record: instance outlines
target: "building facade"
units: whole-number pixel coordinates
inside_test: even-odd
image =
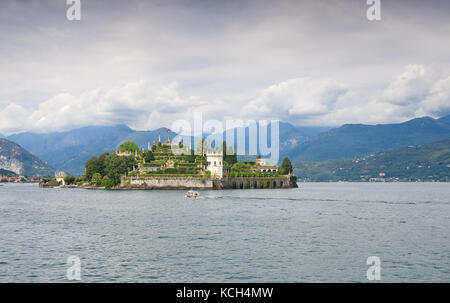
[[[217,178],[221,179],[223,176],[223,155],[222,151],[217,153],[207,153],[206,155],[208,164],[207,169],[207,170],[211,172],[211,177],[213,178]]]

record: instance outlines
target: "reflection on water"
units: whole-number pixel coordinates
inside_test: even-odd
[[[200,199],[184,198],[185,191],[103,191],[72,189],[41,189],[34,185],[7,185],[0,187],[0,282],[31,282],[66,281],[67,257],[80,256],[82,282],[110,281],[131,282],[327,282],[366,281],[366,257],[379,256],[382,263],[381,279],[385,282],[450,281],[450,185],[445,183],[398,183],[378,184],[356,183],[302,183],[298,189],[203,191]]]

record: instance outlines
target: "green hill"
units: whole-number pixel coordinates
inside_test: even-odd
[[[332,160],[321,162],[305,162],[295,163],[295,172],[299,179],[318,182],[327,181],[370,181],[371,177],[373,181],[450,181],[450,140],[443,140],[437,142],[420,146],[410,146],[381,152],[360,158],[354,159]]]
[[[5,139],[0,139],[0,170],[4,172],[12,172],[19,175],[24,175],[28,176],[39,175],[49,176],[54,174],[54,169],[44,162],[15,143]]]
[[[428,117],[415,119],[397,124],[384,124],[374,125],[352,124],[344,125],[338,128],[316,135],[300,145],[296,150],[295,155],[290,155],[294,162],[309,161],[323,161],[333,159],[340,159],[360,157],[373,153],[405,146],[426,144],[440,140],[450,139],[450,125],[438,120]]]

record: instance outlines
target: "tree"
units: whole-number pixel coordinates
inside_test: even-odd
[[[95,185],[101,185],[102,179],[101,175],[98,173],[94,173],[91,180],[91,183]]]
[[[195,162],[195,157],[196,159],[194,152],[194,151],[192,148],[190,151],[190,156],[189,154],[186,158],[188,162],[193,163]]]
[[[222,145],[223,157],[224,161],[231,165],[231,166],[237,162],[237,157],[236,153],[233,152],[233,148],[231,147],[227,147],[227,145],[225,141],[224,141]]]
[[[120,183],[120,177],[130,170],[136,165],[136,161],[133,156],[119,156],[114,153],[110,153],[105,159],[105,174],[109,179],[113,180],[116,185]]]
[[[207,143],[205,139],[203,137],[198,143],[196,151],[196,154],[199,155],[203,156],[206,153],[207,149]]]
[[[129,141],[122,143],[120,146],[120,151],[123,152],[131,152],[133,153],[138,150],[138,144],[135,143],[131,141]]]
[[[75,180],[75,183],[80,184],[82,184],[87,181],[87,177],[84,175],[80,175],[82,176],[78,176]]]
[[[85,173],[88,180],[91,180],[94,174],[97,173],[104,177],[105,173],[104,159],[108,153],[103,153],[99,158],[95,157],[90,158],[86,163],[85,166]]]
[[[76,179],[74,176],[66,176],[65,178],[64,176],[64,181],[66,185],[69,185],[74,183]]]
[[[106,188],[107,189],[109,189],[115,186],[116,185],[114,181],[115,180],[113,180],[106,178],[101,181],[102,186]]]
[[[145,162],[149,162],[154,160],[155,159],[152,151],[144,151],[142,155],[142,156],[145,161]]]
[[[280,174],[289,174],[292,173],[293,169],[291,161],[286,157],[283,160],[283,161],[280,168]],[[284,172],[284,173],[281,172],[281,169]]]

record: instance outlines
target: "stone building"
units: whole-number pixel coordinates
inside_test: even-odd
[[[206,154],[208,164],[207,169],[207,170],[211,172],[211,177],[221,179],[223,176],[223,153],[221,152],[210,152]]]

